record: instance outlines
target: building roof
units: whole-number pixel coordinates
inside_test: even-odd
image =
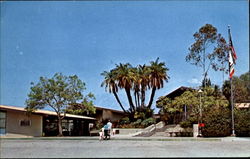
[[[238,108],[250,108],[250,103],[235,103],[235,106]]]
[[[169,97],[167,98],[173,99],[178,96],[179,96],[185,92],[185,91],[190,90],[195,90],[189,87],[186,87],[182,86],[180,87],[179,87],[173,91],[164,96],[165,97]]]
[[[22,107],[18,107],[10,106],[0,105],[0,109],[3,110],[7,110],[20,111],[25,112],[28,110],[24,110],[26,109]],[[38,110],[40,109],[36,110],[33,112],[32,113],[44,115],[50,115],[57,116],[57,113],[53,111],[43,110]],[[64,117],[68,117],[81,119],[96,120],[95,118],[91,117],[83,116],[79,115],[75,115],[66,113],[66,116]]]
[[[119,110],[109,109],[111,108],[105,108],[97,106],[95,106],[96,110],[107,110],[118,113],[124,114],[124,112]]]

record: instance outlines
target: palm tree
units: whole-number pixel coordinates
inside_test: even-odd
[[[133,88],[134,76],[133,69],[131,65],[129,63],[123,64],[119,63],[121,64],[115,66],[117,67],[114,70],[116,74],[116,79],[118,83],[118,87],[122,89],[123,88],[124,88],[127,96],[131,111],[133,112],[135,111],[135,107],[133,102],[130,90]]]
[[[150,63],[151,65],[149,66],[150,70],[149,80],[149,84],[152,89],[150,98],[149,103],[147,107],[150,108],[151,108],[152,103],[154,98],[156,89],[158,89],[163,88],[164,84],[164,79],[167,83],[168,82],[169,76],[167,75],[167,71],[170,70],[166,67],[164,62],[157,62],[159,61],[159,57],[155,60],[157,61],[151,61]]]
[[[136,67],[132,68],[131,70],[133,74],[132,76],[133,82],[134,98],[136,108],[139,107],[140,107],[140,99],[139,101],[140,97],[140,82],[139,69]]]
[[[149,67],[144,64],[145,65],[140,65],[138,66],[138,70],[139,82],[138,82],[140,86],[141,94],[141,105],[140,105],[143,109],[145,106],[145,93],[147,89],[148,88],[150,87],[149,83],[150,79],[149,81],[150,70]]]
[[[105,84],[105,88],[107,91],[107,87],[109,92],[109,93],[113,93],[113,94],[115,97],[120,106],[125,113],[126,113],[126,111],[121,103],[117,94],[118,90],[118,87],[115,80],[115,74],[114,70],[109,71],[111,72],[103,71],[105,72],[101,73],[102,77],[103,75],[105,79],[102,83],[101,86],[102,88]]]
[[[167,75],[168,68],[166,68],[165,63],[159,61],[159,57],[157,60],[152,62],[150,66],[146,65],[140,65],[136,67],[132,67],[130,63],[122,64],[116,64],[116,67],[109,72],[104,71],[101,75],[105,76],[105,80],[103,81],[102,86],[106,85],[106,89],[108,88],[110,93],[113,93],[116,99],[121,107],[125,113],[125,110],[120,101],[118,97],[117,93],[120,89],[124,89],[127,96],[128,102],[130,107],[127,112],[133,117],[136,112],[143,112],[150,113],[151,107],[156,90],[162,88],[164,80],[168,81],[169,77]],[[146,91],[152,88],[152,90],[149,102],[147,107],[145,103]],[[133,91],[134,101],[131,95],[131,91]]]

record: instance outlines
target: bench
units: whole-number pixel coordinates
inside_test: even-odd
[[[181,132],[167,132],[167,135],[168,133],[170,137],[172,137],[181,136]]]
[[[90,136],[99,136],[99,132],[101,131],[97,130],[93,130],[91,131],[90,132]]]

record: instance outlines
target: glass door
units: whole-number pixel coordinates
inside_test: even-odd
[[[6,133],[6,112],[2,111],[0,111],[0,135],[5,135]]]

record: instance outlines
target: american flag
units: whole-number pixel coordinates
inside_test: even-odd
[[[236,60],[237,58],[236,53],[234,49],[231,36],[230,29],[229,30],[229,78],[231,79],[233,77],[234,71],[234,65],[236,64]]]

